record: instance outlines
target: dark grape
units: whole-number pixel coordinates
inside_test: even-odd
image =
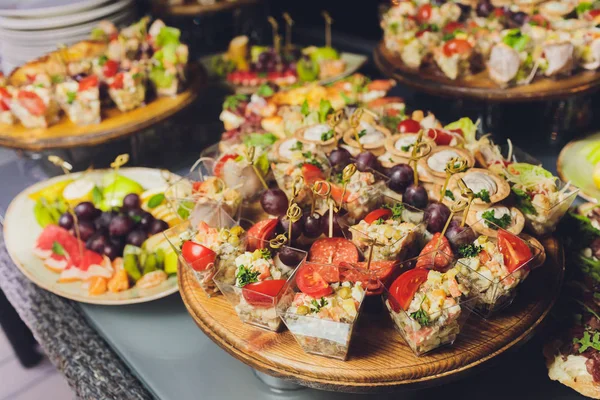
[[[105,255],[110,259],[113,260],[118,257],[122,255],[122,250],[113,244],[109,243],[104,246],[103,253]]]
[[[99,254],[103,254],[104,248],[109,242],[106,237],[103,233],[96,232],[93,236],[88,239],[86,243],[86,248]]]
[[[94,221],[96,226],[97,231],[102,229],[107,230],[109,226],[111,221],[118,213],[114,211],[109,211],[107,212],[102,212],[100,216]]]
[[[77,226],[79,233],[79,237],[82,241],[86,241],[91,237],[93,236],[96,231],[95,224],[90,221],[79,221],[79,222]]]
[[[432,202],[426,207],[424,215],[424,219],[427,224],[427,230],[432,233],[441,232],[443,229],[450,215],[450,211],[448,207],[442,203],[436,202]]]
[[[271,54],[268,52],[266,51],[259,54],[257,61],[261,63],[265,63],[271,59]]]
[[[67,230],[70,230],[73,226],[74,222],[74,218],[73,217],[69,212],[64,212],[60,217],[58,223],[59,226]]]
[[[372,152],[366,151],[357,155],[356,160],[356,166],[357,170],[361,172],[365,172],[371,170],[375,170],[379,169],[379,162],[376,156]]]
[[[480,0],[476,7],[476,12],[478,16],[483,17],[487,17],[494,11],[494,7],[491,3],[491,0]]]
[[[331,165],[338,168],[343,168],[349,164],[351,160],[351,155],[349,151],[343,148],[336,148],[329,154],[328,158]]]
[[[415,186],[414,184],[409,186],[406,190],[403,195],[403,201],[408,204],[412,206],[420,209],[424,209],[427,205],[428,201],[428,195],[426,189],[421,185]]]
[[[398,164],[390,169],[388,174],[389,180],[388,187],[398,193],[403,194],[408,186],[414,183],[414,169],[407,164]]]
[[[148,236],[149,235],[145,232],[141,230],[134,230],[127,235],[126,243],[129,244],[139,247],[141,247],[143,243],[144,243]]]
[[[279,250],[278,255],[281,262],[286,265],[291,267],[296,266],[301,262],[304,256],[304,253],[295,249],[285,246]]]
[[[264,211],[271,215],[277,216],[281,216],[285,215],[288,208],[288,199],[285,193],[281,189],[277,188],[273,188],[265,191],[261,196],[260,202],[262,207]]]
[[[126,215],[121,214],[114,217],[111,221],[109,225],[109,234],[112,236],[125,236],[133,229],[134,225],[133,220]]]
[[[163,220],[155,219],[151,224],[148,233],[152,235],[162,232],[168,229],[169,229],[169,225],[164,221]]]
[[[80,73],[73,76],[73,79],[78,82],[87,77],[88,75],[85,73]]]
[[[75,214],[79,220],[91,221],[100,216],[101,212],[100,210],[96,209],[92,202],[82,202],[77,205],[74,210]]]
[[[528,15],[524,12],[520,11],[516,12],[512,12],[510,11],[506,14],[508,15],[509,25],[512,27],[520,27],[524,25],[528,18]]]
[[[145,215],[146,211],[143,210],[139,208],[133,208],[135,209],[130,209],[127,211],[127,215],[136,223],[140,223],[143,216]]]
[[[343,216],[338,213],[333,213],[333,237],[339,237],[343,236],[343,231],[340,225],[340,221]],[[322,233],[327,236],[329,236],[329,212],[325,212],[321,218],[322,226]]]
[[[322,221],[323,217],[319,213],[315,212],[311,215],[310,212],[306,212],[303,216],[304,220],[304,236],[311,238],[315,238],[321,235],[323,230],[322,229]]]
[[[466,226],[462,226],[458,220],[453,220],[446,231],[445,235],[454,249],[457,250],[460,246],[472,243],[475,239],[475,235],[473,231],[470,227]]]
[[[459,18],[459,21],[464,21],[470,16],[472,7],[470,5],[466,4],[456,3],[459,7],[461,10],[461,14]]]
[[[149,231],[155,219],[149,212],[144,212],[139,222],[139,226],[144,230],[147,232],[148,231]]]
[[[256,70],[261,72],[266,70],[266,64],[264,62],[258,61],[258,62],[254,64]]]
[[[274,72],[276,65],[275,61],[273,60],[269,60],[269,61],[265,63],[265,67],[264,67],[267,72]]]
[[[141,208],[140,207],[140,199],[138,195],[133,193],[126,195],[123,201],[123,208],[130,210],[137,209]]]
[[[122,252],[126,244],[125,237],[109,237],[108,239],[108,243],[114,246],[118,249],[119,249],[119,252]]]
[[[302,234],[304,226],[304,221],[301,217],[300,219],[292,224],[292,231],[291,235],[292,239],[298,238]],[[283,233],[287,234],[289,231],[289,220],[285,216],[279,218],[279,222],[277,228],[277,233]]]

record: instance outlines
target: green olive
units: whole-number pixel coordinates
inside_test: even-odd
[[[341,298],[345,299],[349,299],[352,295],[351,289],[347,287],[342,287],[338,292],[338,294]]]
[[[297,314],[302,315],[307,315],[309,312],[309,308],[307,306],[303,305],[297,307]]]

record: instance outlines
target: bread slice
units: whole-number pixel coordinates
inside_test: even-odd
[[[584,356],[576,355],[568,355],[565,361],[562,356],[555,351],[560,345],[560,341],[556,341],[547,344],[544,349],[544,355],[546,359],[546,363],[548,368],[548,374],[551,380],[557,381],[573,389],[583,395],[590,398],[596,399],[600,399],[600,385],[593,382],[593,378],[587,371],[585,364],[587,360]]]

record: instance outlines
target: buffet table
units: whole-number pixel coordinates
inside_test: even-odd
[[[179,294],[149,303],[116,307],[86,305],[66,300],[40,289],[26,279],[10,261],[0,236],[0,287],[32,332],[52,362],[65,376],[78,398],[177,399],[205,398],[209,399],[250,398],[273,399],[367,399],[369,395],[334,393],[296,387],[288,391],[273,390],[256,376],[253,370],[227,354],[201,332],[185,309]],[[438,387],[402,392],[402,399],[476,398],[499,399],[513,398],[576,399],[583,398],[573,391],[549,379],[542,354],[543,334],[536,336],[521,348],[498,357],[477,374],[465,375],[461,380]],[[29,185],[48,176],[36,161],[16,157],[0,167],[0,180],[3,184],[0,200],[0,207],[5,210],[12,198]],[[553,145],[544,146],[530,138],[524,137],[516,143],[542,162],[545,167],[556,174],[556,159],[560,149]],[[389,95],[411,96],[399,87]],[[177,159],[178,165],[192,165],[193,159]],[[376,395],[382,399],[400,397],[396,394]],[[209,135],[216,141],[220,132],[216,130]],[[182,174],[185,170],[170,166],[171,170]],[[363,52],[368,54],[370,49],[364,47]],[[356,41],[354,50],[362,43]]]

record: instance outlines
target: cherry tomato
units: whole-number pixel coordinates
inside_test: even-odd
[[[420,123],[412,119],[407,119],[402,121],[398,124],[397,129],[399,133],[417,133],[420,131],[421,127]]]
[[[452,56],[454,54],[463,54],[471,51],[472,47],[470,43],[466,40],[462,39],[451,39],[444,44],[443,49],[444,54],[448,57]]]
[[[187,263],[196,271],[200,272],[208,269],[213,266],[216,257],[216,253],[210,249],[200,244],[190,241],[185,241],[182,247],[182,256]]]
[[[285,279],[279,279],[275,280],[266,280],[261,282],[251,283],[243,287],[242,294],[246,301],[250,304],[257,307],[270,307],[275,305],[274,299],[279,293],[285,285],[286,281]]]
[[[0,87],[0,111],[5,111],[9,110],[9,102],[11,98],[11,97],[10,93],[5,89],[6,88]]]
[[[414,269],[406,272],[399,276],[392,284],[389,291],[390,293],[390,300],[396,300],[394,301],[390,301],[393,311],[398,312],[402,309],[406,311],[409,307],[415,294],[423,283],[427,281],[429,271],[425,269]]]
[[[306,163],[301,166],[302,175],[304,179],[306,185],[312,186],[316,181],[321,180],[325,178],[323,173],[320,168],[312,164]]]
[[[520,238],[502,229],[499,229],[497,238],[498,240],[498,247],[503,256],[505,266],[506,266],[509,272],[513,272],[528,262],[532,257],[532,252],[528,245]]]
[[[422,24],[427,22],[431,16],[432,12],[432,6],[429,4],[425,4],[421,6],[420,6],[418,10],[417,11],[416,18],[418,22]]]
[[[457,136],[454,135],[449,131],[441,129],[432,129],[428,129],[427,136],[433,139],[437,145],[442,145],[446,146],[451,144],[452,140]]]
[[[235,160],[238,156],[238,154],[234,153],[230,153],[232,154],[226,154],[221,157],[216,163],[214,167],[213,172],[216,177],[221,177],[225,163],[229,160]]]
[[[438,271],[442,271],[451,264],[453,253],[449,241],[445,236],[441,238],[441,233],[437,232],[433,237],[425,246],[422,250],[417,261],[415,268],[433,269]]]
[[[297,270],[296,277],[296,283],[299,289],[304,293],[315,298],[319,298],[331,294],[333,291],[329,284],[323,277],[319,271],[315,266],[315,264],[306,263]]]
[[[119,67],[119,63],[113,60],[108,59],[102,68],[102,72],[105,77],[112,77],[116,75],[118,71]]]
[[[593,19],[600,15],[600,9],[593,9],[588,12],[588,16],[592,19]]]
[[[546,28],[549,27],[549,22],[540,14],[535,14],[530,17],[530,22],[531,22],[535,25]]]
[[[99,83],[99,79],[96,75],[92,75],[82,79],[79,83],[79,92],[85,91],[91,88],[96,87],[97,87]]]
[[[124,86],[124,75],[123,73],[119,73],[115,75],[111,84],[110,83],[110,88],[115,89],[122,89]]]
[[[248,231],[248,251],[253,251],[257,249],[261,249],[265,247],[265,241],[271,239],[274,235],[276,227],[278,223],[278,219],[267,219],[258,222],[251,227]]]
[[[35,116],[41,116],[45,114],[47,108],[42,99],[36,93],[29,91],[22,90],[18,92],[17,98],[21,105],[28,110],[28,112]]]
[[[380,219],[386,220],[390,218],[393,212],[389,209],[380,208],[372,211],[366,216],[365,215],[364,221],[369,224],[371,224],[376,221]]]
[[[450,22],[443,28],[443,32],[448,34],[452,33],[457,30],[464,30],[464,24],[463,24],[459,22]]]

